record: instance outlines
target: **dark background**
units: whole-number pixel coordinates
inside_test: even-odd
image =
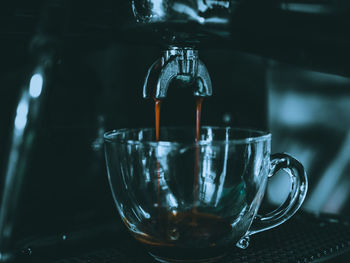
[[[154,126],[154,102],[142,99],[142,86],[147,69],[159,56],[164,44],[143,34],[139,35],[123,30],[123,26],[133,19],[128,1],[51,1],[52,6],[60,7],[48,17],[44,1],[15,1],[0,2],[0,182],[3,189],[17,105],[22,89],[27,87],[41,54],[46,52],[47,48],[54,50],[53,65],[47,76],[46,96],[43,102],[35,138],[23,180],[24,187],[18,205],[13,236],[14,243],[10,246],[23,246],[28,238],[67,233],[84,225],[112,223],[120,225],[108,186],[103,155],[102,138],[104,132],[116,128]],[[337,193],[333,202],[327,204],[328,198],[316,206],[312,201],[306,202],[305,211],[329,212],[345,216],[349,215],[347,188],[338,190],[337,185],[347,185],[350,160],[342,159],[350,150],[346,147],[349,115],[346,98],[350,97],[347,59],[348,55],[343,42],[338,45],[327,38],[319,45],[310,42],[307,35],[302,35],[305,40],[305,46],[297,42],[290,42],[295,31],[283,33],[282,39],[272,30],[257,42],[253,34],[239,33],[247,39],[238,43],[226,40],[209,42],[200,48],[199,57],[206,65],[211,76],[213,85],[213,96],[203,102],[202,121],[204,125],[225,125],[254,128],[273,131],[273,151],[287,151],[293,154],[305,164],[310,178],[310,196],[317,200],[322,193]],[[161,114],[161,125],[194,125],[195,103],[190,91],[183,88],[178,88],[174,82],[169,91],[168,98],[164,101]],[[283,199],[285,193],[276,194],[276,189],[289,188],[285,180],[274,180],[267,196],[267,201],[276,205]],[[323,188],[319,184],[328,173],[328,182],[332,181],[332,168],[338,175],[332,189]],[[247,25],[248,29],[256,28],[257,35],[262,34],[257,21]],[[271,57],[283,62],[294,62],[290,65],[271,61]],[[46,38],[47,44],[41,45],[38,40]],[[313,189],[319,189],[320,194],[312,194]],[[291,111],[283,111],[284,107]]]

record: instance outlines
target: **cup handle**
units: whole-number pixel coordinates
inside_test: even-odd
[[[288,196],[283,204],[275,210],[265,215],[256,215],[252,224],[249,230],[246,234],[236,245],[241,248],[247,248],[249,244],[249,236],[275,227],[283,223],[295,214],[302,204],[306,196],[308,185],[307,177],[302,164],[290,155],[283,153],[279,153],[271,155],[269,178],[276,174],[279,170],[284,169],[288,173],[291,183],[291,188]]]

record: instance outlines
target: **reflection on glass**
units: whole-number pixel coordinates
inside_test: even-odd
[[[30,93],[31,97],[35,98],[39,97],[42,91],[43,82],[43,78],[41,74],[39,73],[37,73],[33,75],[30,80],[29,91],[29,95]]]
[[[26,97],[26,93],[24,93],[23,92],[22,97],[17,107],[15,121],[15,133],[18,133],[22,131],[25,127],[27,122],[28,108],[29,104],[28,106],[29,101]]]

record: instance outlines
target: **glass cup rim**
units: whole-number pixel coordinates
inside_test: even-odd
[[[254,134],[254,136],[244,137],[246,138],[223,140],[213,140],[209,141],[205,140],[202,140],[198,142],[188,143],[179,142],[175,140],[173,141],[165,141],[145,140],[139,141],[141,140],[123,139],[114,136],[127,132],[146,131],[154,130],[154,128],[124,128],[111,130],[104,133],[104,141],[107,143],[116,143],[132,145],[136,145],[145,144],[157,146],[172,146],[177,144],[181,145],[186,144],[186,145],[191,144],[201,145],[216,144],[247,144],[270,140],[271,138],[271,133],[265,131],[247,128],[242,128],[226,126],[201,126],[201,129],[206,128],[217,130],[229,130],[234,131],[245,132]],[[193,127],[189,126],[164,126],[159,129],[193,129]],[[113,138],[110,137],[113,136]]]

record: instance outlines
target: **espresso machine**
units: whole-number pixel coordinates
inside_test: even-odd
[[[267,0],[171,0],[75,1],[59,0],[37,1],[15,1],[4,4],[0,15],[3,19],[1,34],[1,81],[3,94],[0,98],[1,120],[0,140],[1,152],[0,261],[7,262],[54,262],[101,248],[107,243],[117,247],[123,243],[134,245],[131,241],[125,241],[120,220],[115,210],[107,180],[103,152],[103,133],[111,129],[154,126],[154,99],[163,100],[161,125],[195,125],[194,97],[203,97],[202,125],[246,127],[271,131],[277,140],[286,134],[279,124],[270,118],[282,108],[276,103],[286,97],[277,97],[272,115],[270,105],[276,97],[270,91],[271,82],[284,84],[296,79],[293,74],[301,76],[307,71],[320,72],[304,83],[313,83],[313,77],[333,76],[338,81],[340,77],[344,87],[348,85],[350,53],[349,46],[350,4],[345,0]],[[347,241],[348,228],[337,225],[345,240],[339,250],[327,243],[330,248],[328,255],[345,253],[350,245]],[[116,261],[129,262],[127,249],[112,252]],[[312,219],[311,227],[322,224],[328,228],[329,222]],[[316,187],[319,182],[315,174],[310,185],[311,196],[313,181]],[[332,224],[324,234],[334,230]],[[314,250],[308,260],[319,252]]]

